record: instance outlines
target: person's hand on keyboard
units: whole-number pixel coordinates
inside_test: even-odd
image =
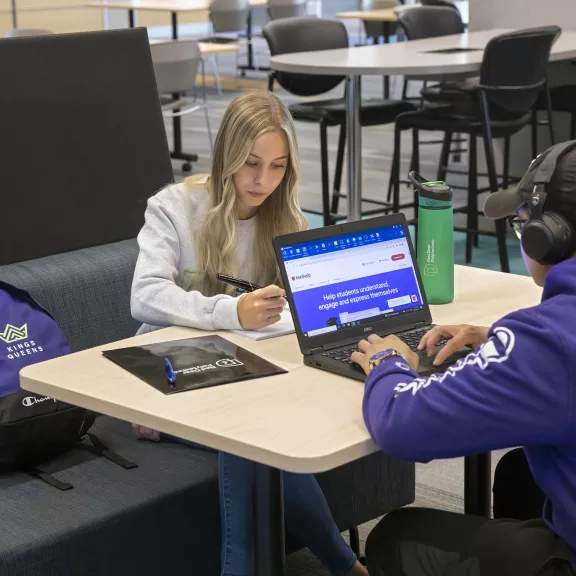
[[[433,363],[435,365],[441,365],[452,354],[464,346],[474,348],[482,343],[486,342],[489,328],[469,325],[449,325],[447,326],[436,326],[424,335],[418,347],[419,352],[426,350],[429,357],[433,356],[436,352],[436,346],[440,343],[443,338],[449,340],[439,351]]]
[[[358,345],[358,352],[354,352],[351,357],[352,361],[360,365],[366,374],[370,373],[369,362],[370,358],[378,352],[390,349],[394,349],[405,358],[409,365],[416,371],[419,363],[419,358],[417,354],[411,350],[409,346],[395,335],[390,335],[385,338],[381,338],[374,334],[368,336],[368,340],[361,340]]]

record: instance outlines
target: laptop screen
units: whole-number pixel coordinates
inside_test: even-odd
[[[339,235],[291,245],[284,245],[280,248],[292,294],[296,313],[304,336],[311,337],[368,323],[403,314],[422,310],[424,306],[408,242],[403,225],[397,224],[391,226],[376,228],[357,233]]]

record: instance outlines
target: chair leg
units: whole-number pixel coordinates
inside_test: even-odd
[[[453,162],[458,164],[461,163],[461,155],[459,151],[452,156],[452,158]],[[458,140],[458,141],[462,139],[462,135],[457,133],[455,135],[455,139]]]
[[[332,196],[332,203],[331,210],[332,214],[337,214],[339,207],[339,199],[341,191],[341,184],[343,168],[344,157],[346,137],[346,125],[341,125],[340,127],[337,156]]]
[[[411,166],[411,170],[420,173],[419,141],[419,133],[417,129],[413,128],[412,131],[413,148]],[[415,237],[417,237],[417,226],[418,206],[419,202],[417,193],[414,189],[413,196],[413,204],[415,225]]]
[[[219,73],[219,68],[217,59],[217,55],[214,55],[212,59],[212,64],[213,72],[215,79],[217,90],[219,96],[222,96],[222,90]]]
[[[404,79],[402,94],[402,100],[406,100],[407,99],[408,89],[408,80]]]
[[[556,142],[555,138],[555,134],[553,122],[553,117],[551,100],[549,87],[546,81],[545,89],[546,93],[547,109],[548,122],[550,141],[550,146],[553,146]]]
[[[323,214],[324,226],[327,226],[331,224],[330,206],[329,183],[328,149],[327,136],[327,127],[325,123],[321,121],[320,126],[321,161],[322,198]]]
[[[483,90],[480,93],[482,113],[483,138],[491,191],[494,192],[498,190],[497,174],[495,164],[492,134],[489,115],[488,102],[486,94]],[[495,223],[500,263],[502,272],[510,273],[510,271],[506,240],[506,219],[498,219]]]
[[[510,152],[511,138],[507,136],[504,140],[504,147],[503,170],[503,188],[507,189],[509,185],[509,178],[510,156]]]
[[[448,165],[452,140],[452,132],[445,132],[443,144],[438,168],[437,177],[437,181],[445,181],[446,179]]]
[[[360,547],[359,532],[357,527],[354,527],[349,530],[350,547],[358,559],[360,559]]]
[[[208,109],[206,106],[204,109],[204,118],[206,121],[206,130],[208,133],[208,142],[210,145],[210,155],[211,157],[214,152],[214,141],[212,138],[212,131],[210,128],[210,119],[208,115]]]
[[[537,111],[533,109],[532,114],[532,124],[531,145],[532,149],[531,153],[532,159],[536,158],[538,154],[538,120]]]
[[[399,212],[400,179],[401,144],[401,129],[397,121],[395,127],[394,148],[394,152],[391,175],[391,183],[393,188],[392,211],[395,213]]]
[[[478,235],[470,231],[478,229],[477,189],[477,140],[475,135],[471,134],[469,138],[469,159],[468,182],[467,217],[466,250],[465,259],[467,265],[472,261],[472,249],[473,239]]]
[[[208,137],[209,141],[210,150],[211,156],[213,153],[213,140],[209,118],[208,110],[207,107],[204,107],[205,120],[206,124]]]
[[[386,201],[389,203],[391,202],[393,191],[393,186],[394,182],[393,181],[394,163],[394,159],[393,158],[388,186],[387,197]]]
[[[423,108],[424,106],[424,96],[423,98],[421,95],[419,108]],[[428,82],[426,81],[423,82],[423,87],[422,89],[423,91],[427,89]]]
[[[414,128],[413,130],[412,128],[413,149],[411,163],[411,170],[419,172],[420,168],[419,147],[419,134],[418,130]]]

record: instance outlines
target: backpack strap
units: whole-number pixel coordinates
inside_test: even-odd
[[[22,470],[25,471],[24,472],[36,478],[40,479],[50,485],[62,491],[65,491],[73,488],[73,485],[69,483],[61,481],[52,475],[38,468],[34,467],[29,467]]]
[[[87,435],[91,442],[94,449],[98,455],[103,457],[126,469],[131,469],[137,467],[137,464],[129,460],[110,450],[103,441],[94,434],[88,431]]]
[[[103,457],[126,469],[131,469],[137,467],[136,463],[132,462],[116,453],[110,450],[102,440],[92,433],[87,434],[91,442],[93,449],[98,455]],[[33,477],[41,480],[58,490],[65,491],[73,488],[73,484],[59,480],[51,474],[37,467],[25,467],[22,471]]]

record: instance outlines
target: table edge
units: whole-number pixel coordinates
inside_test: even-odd
[[[25,375],[28,370],[39,363],[24,367],[20,373],[21,389],[53,398],[106,415],[126,421],[126,417],[119,413],[133,412],[133,420],[142,425],[198,443],[214,449],[223,451],[282,470],[295,473],[319,473],[328,471],[379,451],[378,446],[368,437],[364,441],[333,453],[307,457],[300,457],[277,453],[200,430],[196,430],[164,418],[153,416],[100,399],[90,398],[90,406],[85,405],[86,396],[67,389],[64,400],[60,388]],[[193,429],[195,434],[186,434]]]

